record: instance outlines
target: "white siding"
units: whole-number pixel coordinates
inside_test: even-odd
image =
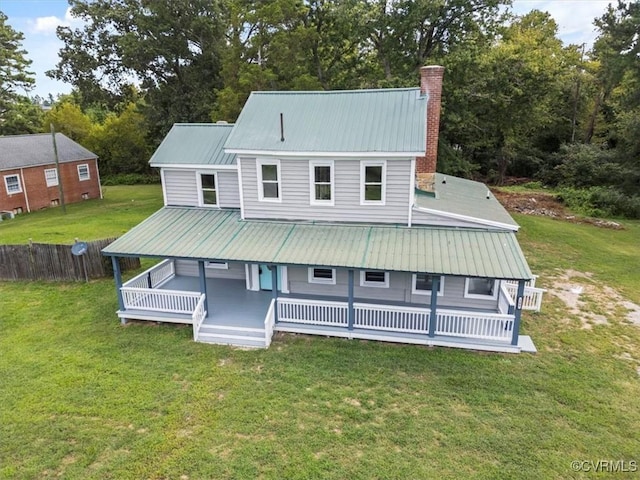
[[[245,270],[244,263],[232,262],[228,264],[228,269],[205,268],[205,276],[208,278],[221,278],[238,279],[245,280]],[[184,276],[199,276],[198,265],[198,261],[180,260],[176,260],[175,263],[176,274]]]
[[[430,306],[430,295],[412,295],[412,274],[401,272],[389,272],[389,288],[367,287],[360,287],[360,278],[359,271],[355,270],[354,275],[354,297],[358,300],[368,300],[402,302]],[[306,267],[288,267],[288,274],[289,286],[291,296],[300,295],[314,295],[331,296],[344,298],[348,297],[348,271],[344,269],[336,269],[336,285],[308,283],[308,271]],[[471,298],[464,298],[465,277],[446,276],[444,282],[444,292],[437,300],[438,307],[455,309],[460,308],[470,308],[492,310],[496,310],[498,305],[496,298],[487,300]]]
[[[192,170],[173,170],[163,169],[164,183],[164,187],[166,194],[166,204],[173,206],[194,206],[198,205],[198,196],[195,172]]]
[[[163,169],[164,181],[164,186],[166,194],[166,204],[173,206],[198,206],[198,187],[196,170],[190,169],[179,170],[177,169]],[[202,172],[209,171],[216,174],[219,203],[219,207],[230,208],[240,208],[240,202],[238,180],[238,175],[236,170],[198,170]]]
[[[219,196],[219,206],[226,208],[240,208],[240,201],[239,188],[238,175],[237,171],[228,171],[217,171],[217,177]]]
[[[345,221],[354,222],[393,223],[406,224],[408,220],[409,192],[412,172],[410,159],[388,159],[386,165],[386,196],[384,205],[360,205],[360,159],[336,159],[334,163],[335,167],[335,204],[331,206],[310,205],[310,196],[309,159],[280,159],[281,171],[280,187],[282,202],[259,202],[256,163],[256,158],[238,158],[241,165],[245,219],[255,218],[260,219],[272,218],[294,220]]]

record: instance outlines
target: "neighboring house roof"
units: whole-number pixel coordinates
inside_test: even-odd
[[[513,232],[507,231],[451,228],[385,226],[377,225],[296,223],[290,222],[241,220],[239,211],[188,207],[164,207],[104,249],[103,254],[221,260],[292,265],[310,265],[391,271],[422,272],[437,274],[486,277],[505,279],[531,279],[532,275]]]
[[[320,155],[335,154],[347,156],[369,155],[402,156],[407,157],[424,155],[426,142],[426,118],[427,96],[421,96],[418,88],[339,91],[285,92],[253,92],[248,99],[225,145],[225,150],[229,153],[295,155]],[[281,141],[280,113],[283,117],[284,141]]]
[[[40,134],[5,136],[0,136],[0,170],[5,170],[42,165],[47,165],[55,163],[52,135],[46,134]],[[97,159],[97,155],[93,153],[61,133],[56,133],[56,141],[59,161],[60,163],[91,159]]]
[[[223,146],[233,128],[233,124],[184,123],[186,124],[174,124],[169,132],[153,155],[150,160],[151,166],[163,167],[170,165],[178,165],[186,167],[190,165],[196,166],[207,165],[236,165],[235,154],[228,154],[224,152]]]
[[[448,217],[461,219],[491,226],[503,227],[513,230],[518,230],[519,226],[489,190],[485,184],[469,180],[442,174],[436,174],[434,188],[436,194],[416,190],[415,207],[420,210]]]

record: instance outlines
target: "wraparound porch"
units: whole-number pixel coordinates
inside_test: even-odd
[[[514,303],[505,287],[501,291],[500,311],[488,311],[433,308],[433,305],[402,305],[355,298],[350,299],[315,296],[293,296],[274,291],[248,291],[244,281],[218,278],[210,278],[176,275],[172,260],[166,260],[124,284],[121,289],[122,306],[118,313],[121,319],[134,319],[191,323],[194,329],[194,340],[254,347],[268,347],[274,331],[429,345],[506,352],[536,351],[529,337],[519,335]],[[203,311],[194,316],[198,303]]]

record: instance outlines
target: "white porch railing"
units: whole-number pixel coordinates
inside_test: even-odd
[[[194,341],[197,341],[198,333],[201,326],[206,316],[206,297],[204,294],[200,294],[200,297],[193,312],[192,317],[193,335]]]
[[[496,314],[487,314],[475,312],[448,310],[437,310],[437,319],[436,323],[435,334],[440,335],[473,338],[489,340],[510,340],[512,337],[512,332],[514,317],[513,315]]]
[[[270,346],[274,330],[275,322],[275,314],[274,316],[275,311],[274,300],[272,300],[270,304],[269,308],[265,317],[264,325],[265,335],[265,348],[268,348]]]
[[[354,327],[360,328],[391,331],[418,333],[428,333],[429,325],[429,311],[423,308],[354,303],[355,312]]]
[[[156,288],[167,280],[171,278],[175,275],[175,265],[173,260],[167,259],[157,264],[123,284],[123,287],[142,288]]]
[[[507,284],[505,282],[501,282],[500,285],[498,303],[498,309],[500,313],[504,314],[508,314],[514,311],[515,307],[515,303],[511,294],[507,288]]]
[[[145,288],[122,287],[121,290],[125,309],[147,310],[161,312],[187,314],[191,315],[195,310],[198,302],[202,294],[199,292],[194,292],[170,290],[161,290]]]
[[[525,286],[523,300],[522,309],[527,310],[540,311],[543,294],[546,290],[541,288]],[[518,288],[517,284],[509,283],[504,282],[504,285],[512,298],[516,298]]]
[[[341,302],[287,298],[279,298],[277,302],[278,308],[278,321],[295,323],[319,325],[337,326],[348,327],[348,306],[346,302]]]

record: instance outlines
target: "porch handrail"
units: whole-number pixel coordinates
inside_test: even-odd
[[[192,316],[192,320],[194,341],[197,341],[198,333],[206,315],[206,297],[204,294],[200,294],[200,297],[193,312]]]
[[[354,327],[369,329],[391,331],[418,333],[428,333],[429,325],[430,309],[414,307],[360,303],[354,303],[355,314]]]
[[[275,301],[272,299],[269,307],[266,314],[264,323],[265,337],[265,347],[267,348],[270,346],[274,330],[275,324]]]
[[[484,339],[489,340],[511,340],[514,319],[514,315],[504,314],[484,313],[443,309],[437,311],[436,329],[435,333],[440,335]]]
[[[306,324],[336,326],[348,326],[348,306],[347,302],[342,302],[318,300],[311,300],[282,297],[277,300],[278,316],[279,321]]]
[[[135,309],[148,310],[171,313],[192,314],[195,310],[199,299],[202,294],[198,292],[192,292],[172,290],[162,290],[145,288],[123,287],[121,288],[125,309]]]
[[[547,290],[542,288],[525,286],[523,297],[522,308],[524,310],[540,311],[541,307],[542,300],[543,294]],[[517,294],[517,285],[511,284],[506,284],[506,289],[514,299]]]
[[[504,314],[508,314],[514,311],[515,305],[514,297],[509,290],[507,284],[504,282],[500,282],[499,297],[498,307],[500,312]]]
[[[175,262],[171,259],[166,259],[141,273],[123,284],[123,287],[134,288],[156,288],[167,280],[175,275]]]

